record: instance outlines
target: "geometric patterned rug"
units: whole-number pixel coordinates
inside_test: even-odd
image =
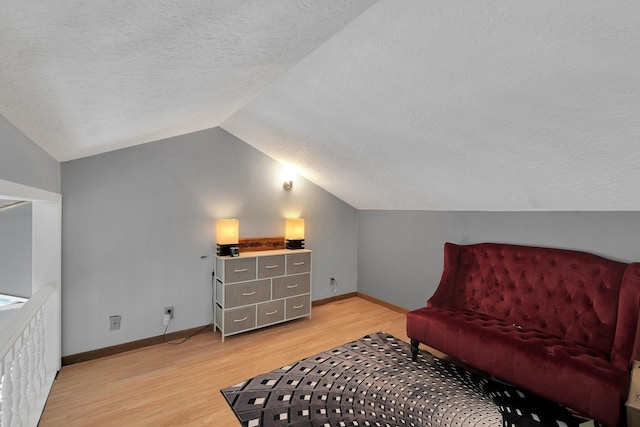
[[[377,333],[259,376],[223,390],[223,394],[243,425],[251,427],[264,426],[394,426],[398,425],[417,426],[427,425],[440,426],[502,426],[502,417],[490,398],[483,393],[482,386],[485,380],[424,353],[418,364],[412,362],[409,345],[385,333]],[[427,363],[432,369],[423,369]]]
[[[571,426],[580,424],[566,414],[562,424],[551,417],[548,424],[540,412],[531,414],[505,403],[505,396],[527,397],[515,389],[498,388],[491,381],[423,351],[419,353],[418,362],[412,362],[409,344],[383,332],[379,332],[242,382],[221,391],[243,426],[252,427],[295,426],[329,427],[370,426],[496,427],[528,424],[513,420],[512,415],[517,414],[537,425]],[[503,399],[498,405],[494,401],[496,397]]]

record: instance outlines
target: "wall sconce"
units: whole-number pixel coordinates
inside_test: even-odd
[[[216,233],[217,255],[222,256],[238,256],[239,252],[239,221],[236,219],[218,219],[216,222]]]
[[[304,236],[305,232],[304,219],[299,218],[297,219],[286,219],[285,230],[285,249],[304,249]]]
[[[295,173],[293,167],[289,166],[285,166],[285,167],[282,172],[281,177],[283,181],[283,190],[288,191],[292,190],[293,186],[293,182],[295,177]]]

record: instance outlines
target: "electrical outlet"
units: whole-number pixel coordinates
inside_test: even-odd
[[[120,328],[121,320],[121,316],[119,315],[112,315],[114,316],[110,316],[110,330],[119,330]]]
[[[332,289],[334,295],[338,294],[337,293],[338,284],[335,278],[336,277],[332,277],[334,276],[330,277],[330,285]]]
[[[173,306],[169,306],[164,308],[164,313],[165,315],[169,315],[170,317],[168,318],[173,319],[174,319],[174,308]]]

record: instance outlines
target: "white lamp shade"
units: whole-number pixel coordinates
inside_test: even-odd
[[[286,219],[285,234],[285,239],[290,240],[304,240],[305,230],[304,219],[300,218],[296,219]]]
[[[216,222],[216,243],[220,245],[237,244],[239,241],[239,220],[235,219],[218,219]]]

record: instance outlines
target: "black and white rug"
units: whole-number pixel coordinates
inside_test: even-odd
[[[515,426],[521,424],[513,419],[515,414],[524,421],[531,419],[538,425],[570,426],[578,425],[568,414],[560,425],[554,416],[543,417],[539,414],[517,408],[505,401],[505,397],[512,396],[525,401],[528,396],[508,386],[497,384],[425,352],[421,352],[417,362],[411,362],[410,345],[384,332],[379,332],[226,388],[221,391],[243,426],[255,427],[288,426],[336,427],[359,426],[381,426],[488,427]]]

